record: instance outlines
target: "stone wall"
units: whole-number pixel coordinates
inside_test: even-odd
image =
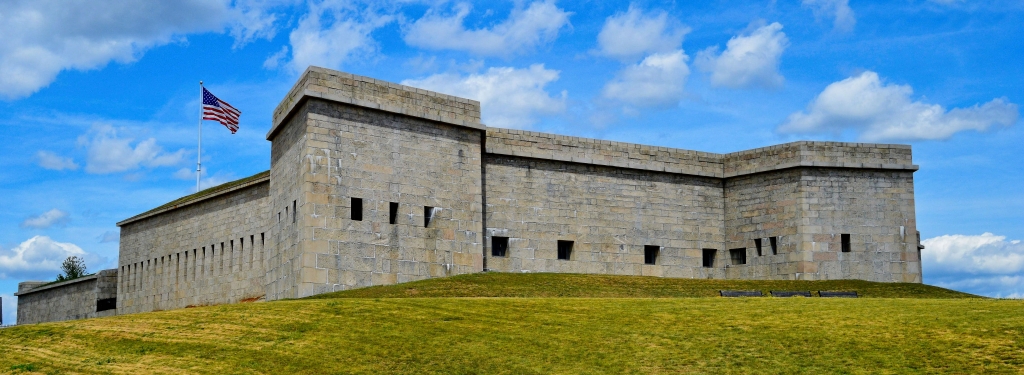
[[[269,178],[265,173],[253,177],[222,191],[120,222],[121,231],[119,259],[118,308],[120,313],[129,313],[180,308],[190,306],[230,303],[264,297],[265,258],[265,245],[268,240],[268,198]]]
[[[97,301],[116,298],[117,282],[117,270],[112,269],[101,271],[95,274],[63,282],[49,284],[42,282],[24,282],[19,284],[19,292],[15,294],[18,298],[18,324],[30,324],[108,316],[115,314],[116,309],[105,309],[99,312]]]
[[[726,245],[717,257],[726,271],[726,278],[743,279],[793,279],[798,271],[797,266],[802,257],[799,251],[796,235],[801,223],[801,208],[798,201],[801,173],[797,168],[779,171],[747,175],[726,179],[724,184],[725,204],[725,221]],[[729,251],[739,249],[745,253],[746,264],[734,264]],[[759,255],[755,240],[760,240],[761,250]],[[772,245],[773,237],[775,245],[774,251]]]
[[[286,120],[307,98],[315,98],[414,117],[466,127],[485,129],[480,123],[480,106],[478,101],[443,94],[362,76],[311,66],[301,75],[299,80],[275,109],[272,121],[273,126],[266,136],[270,141]]]
[[[306,265],[301,239],[304,233],[300,228],[295,210],[307,214],[306,198],[302,193],[301,171],[308,133],[308,107],[303,103],[274,136],[271,149],[270,203],[267,214],[271,220],[270,230],[273,234],[273,251],[268,257],[266,280],[267,299],[296,298],[301,295],[299,286],[311,277]]]
[[[914,199],[913,176],[911,171],[838,169],[828,168],[806,168],[801,171],[798,204],[802,207],[797,239],[802,255],[799,279],[859,279],[884,282],[922,282],[920,256],[918,248]],[[841,234],[850,234],[850,252],[842,252]]]
[[[799,141],[727,154],[723,156],[724,177],[733,177],[748,174],[798,167],[824,167],[862,169],[886,169],[916,171],[918,167],[912,164],[911,149],[908,145],[875,144],[861,143],[831,142]]]
[[[713,153],[593,139],[511,129],[487,128],[486,153],[589,164],[710,177],[723,177],[722,155]]]
[[[338,290],[482,271],[481,243],[482,239],[481,130],[317,99],[306,100],[301,113],[306,113],[305,138],[297,164],[301,193],[298,201],[300,256],[303,278],[295,281],[299,286],[298,297]],[[352,198],[362,199],[362,220],[352,220]],[[429,226],[425,223],[426,207],[435,207]],[[284,135],[303,124],[294,122],[280,132]],[[398,203],[394,225],[391,221],[390,205]]]
[[[486,159],[487,235],[485,239],[488,269],[503,272],[560,272],[658,276],[688,278],[721,277],[721,270],[702,268],[702,248],[721,249],[724,243],[723,218],[723,192],[720,179],[687,175],[557,161],[488,154]],[[509,238],[506,256],[493,256],[493,236]],[[558,240],[574,241],[569,260],[557,259]],[[658,254],[653,265],[645,263],[645,246],[658,246]]]

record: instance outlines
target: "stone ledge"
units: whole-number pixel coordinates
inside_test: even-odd
[[[311,97],[399,114],[481,130],[487,129],[479,121],[480,103],[474,100],[439,93],[371,78],[318,67],[310,66],[301,77],[274,111],[271,128],[266,135],[266,140],[271,140],[292,113],[307,99]],[[350,95],[341,95],[339,90],[321,86],[311,81],[317,78],[311,78],[315,73],[338,77],[342,79],[371,84],[379,87],[403,92],[423,98],[437,98],[469,107],[469,115],[452,114],[448,117],[428,110],[418,110],[409,106],[401,106],[373,101],[373,97],[355,92]],[[425,109],[431,107],[417,104],[410,104],[411,106]],[[419,102],[419,99],[410,97],[411,102]],[[440,113],[443,109],[435,109]]]
[[[729,178],[781,170],[806,167],[811,168],[817,167],[826,168],[853,169],[872,169],[891,170],[914,171],[919,170],[919,165],[874,164],[856,163],[846,163],[838,162],[834,163],[801,161],[796,163],[787,163],[775,165],[767,167],[760,167],[750,170],[745,170],[741,172],[732,172],[724,174],[724,178]]]
[[[138,215],[129,218],[115,224],[119,227],[181,208],[217,197],[262,183],[269,182],[270,178],[269,170],[255,175],[213,187],[192,195],[181,198],[177,200]],[[215,190],[208,193],[207,190]]]
[[[910,145],[855,143],[816,141],[800,141],[725,154],[720,154],[682,149],[560,135],[522,130],[487,127],[488,135],[485,153],[492,154],[595,165],[716,178],[728,178],[794,168],[807,167],[916,171],[920,168],[914,164],[867,163],[852,161],[823,161],[803,160],[828,156],[826,152],[805,149],[805,147],[859,148],[884,150],[889,149],[910,150]],[[737,167],[734,163],[763,159],[765,165]],[[772,156],[777,150],[794,154],[778,160]]]
[[[61,282],[57,282],[49,284],[45,284],[25,291],[20,291],[14,294],[14,296],[20,296],[39,292],[44,291],[88,281],[96,280],[99,276],[99,272],[91,275],[85,276],[70,280]]]

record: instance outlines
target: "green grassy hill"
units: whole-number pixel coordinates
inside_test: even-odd
[[[493,273],[477,273],[439,279],[432,279],[393,285],[364,288],[320,295],[312,298],[357,298],[442,297],[514,297],[541,298],[564,297],[595,298],[666,298],[718,297],[720,290],[760,290],[766,296],[773,290],[796,290],[811,291],[816,298],[818,291],[857,291],[861,297],[878,298],[980,298],[973,295],[928,285],[909,283],[882,283],[854,280],[810,281],[773,281],[681,279],[650,277],[541,273],[533,274]]]
[[[306,299],[216,306],[0,329],[0,373],[259,373],[284,374],[367,373],[543,374],[558,373],[1020,373],[1024,367],[1024,301],[975,298],[944,289],[918,285],[853,282],[763,282],[687,280],[579,275],[525,274],[479,274],[343,292]],[[803,298],[673,298],[711,295],[719,289],[857,290],[867,298],[853,299]]]

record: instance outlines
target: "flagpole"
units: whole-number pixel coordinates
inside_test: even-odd
[[[196,192],[198,193],[200,190],[201,162],[201,141],[202,129],[203,107],[203,83],[204,82],[200,81],[200,106],[198,128],[198,137],[197,160],[197,169]]]

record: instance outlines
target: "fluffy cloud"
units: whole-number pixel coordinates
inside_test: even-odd
[[[227,173],[218,172],[212,176],[208,176],[209,169],[205,168],[201,171],[200,188],[204,189],[220,185],[237,179],[234,174],[229,172]],[[196,173],[194,168],[181,168],[171,175],[177,179],[191,181],[195,181],[196,177]],[[190,188],[188,194],[195,193],[194,188]]]
[[[402,84],[481,101],[483,122],[491,126],[511,128],[526,128],[535,123],[539,115],[551,115],[561,113],[565,110],[565,100],[567,93],[563,91],[559,97],[552,97],[545,91],[545,86],[559,78],[559,71],[546,69],[542,64],[535,64],[526,69],[517,69],[509,67],[493,67],[482,73],[461,76],[456,74],[439,74],[420,79],[403,81]]]
[[[167,153],[157,144],[155,138],[149,138],[133,145],[134,138],[122,138],[118,136],[118,130],[108,125],[99,125],[94,127],[85,135],[81,136],[78,140],[79,144],[88,148],[87,155],[86,172],[100,174],[129,171],[144,167],[157,167],[178,165],[184,160],[185,150],[179,150],[173,153]]]
[[[948,111],[940,105],[911,100],[912,88],[908,86],[882,83],[877,73],[869,71],[828,85],[809,105],[807,110],[791,114],[779,128],[782,133],[839,133],[847,129],[858,131],[861,139],[867,141],[898,140],[923,140],[946,139],[958,132],[968,130],[984,131],[993,126],[1010,126],[1018,120],[1018,106],[1000,97],[987,103],[966,108],[955,108]]]
[[[45,169],[61,171],[62,170],[77,170],[78,166],[71,158],[63,157],[49,151],[39,151],[36,155],[37,161],[40,166]]]
[[[816,17],[823,18],[829,18],[833,19],[834,30],[845,32],[852,31],[856,23],[854,12],[850,7],[847,0],[803,0],[803,6],[811,8]]]
[[[432,9],[421,18],[406,26],[403,31],[403,38],[407,44],[417,47],[438,50],[458,50],[486,56],[506,56],[534,48],[555,39],[562,28],[568,25],[570,13],[558,8],[552,1],[532,2],[527,8],[516,7],[506,20],[489,28],[468,30],[464,25],[464,20],[471,10],[471,6],[466,3],[460,3],[455,6],[455,13],[451,15],[441,14]]]
[[[673,52],[652,54],[636,65],[628,66],[603,88],[602,94],[604,98],[621,102],[638,107],[673,107],[682,99],[684,92],[683,88],[690,73],[687,63],[688,57],[681,49]]]
[[[371,35],[374,30],[391,22],[394,17],[378,14],[369,7],[361,10],[359,5],[337,2],[310,3],[309,12],[300,19],[297,27],[290,33],[291,57],[288,64],[294,72],[301,72],[311,65],[337,69],[350,59],[362,55],[370,55],[376,51],[377,46]],[[287,50],[281,50],[264,63],[264,67],[273,68],[279,64]]]
[[[236,0],[231,11],[229,33],[235,40],[234,48],[240,47],[257,39],[272,39],[276,34],[276,23],[278,19],[278,15],[270,11],[274,6],[285,5],[294,2],[293,0]]]
[[[172,2],[137,0],[38,0],[5,2],[0,13],[0,74],[0,97],[15,98],[27,96],[52,82],[61,71],[69,69],[84,70],[100,68],[112,61],[124,63],[134,61],[147,49],[174,41],[176,37],[187,33],[216,30],[232,15],[228,0],[185,0]]]
[[[119,231],[107,231],[98,237],[99,242],[101,243],[118,242],[120,237],[119,235]]]
[[[16,278],[21,279],[29,278],[40,279],[55,279],[59,272],[61,262],[69,256],[78,256],[84,258],[88,266],[94,267],[105,262],[105,259],[86,252],[76,245],[71,243],[57,242],[46,236],[35,236],[23,242],[18,246],[10,250],[0,249],[0,279]]]
[[[69,220],[67,212],[54,208],[38,216],[28,218],[19,225],[23,228],[45,229],[55,225],[65,225]]]
[[[670,18],[665,11],[647,13],[631,5],[625,13],[620,13],[607,18],[603,27],[598,36],[599,54],[619,59],[632,61],[650,53],[668,53],[679,49],[685,36],[690,30],[674,18]]]
[[[698,53],[695,64],[699,69],[711,73],[710,78],[712,85],[735,88],[752,87],[774,88],[782,85],[784,79],[778,71],[780,57],[789,44],[788,40],[782,30],[783,26],[777,22],[762,26],[746,34],[735,36],[728,41],[726,50],[719,54],[718,47],[712,47]]]
[[[926,248],[922,253],[925,281],[932,284],[978,294],[996,297],[1024,297],[1024,244],[1019,240],[1007,241],[1005,236],[998,236],[991,233],[985,233],[980,235],[945,235],[921,241]]]

